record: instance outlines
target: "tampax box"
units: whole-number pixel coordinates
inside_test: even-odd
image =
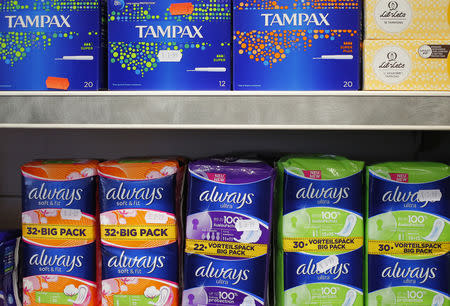
[[[450,0],[435,0],[431,1],[417,0],[365,0],[365,39],[441,39],[450,38]]]
[[[48,90],[52,89],[67,90],[96,90],[103,86],[102,82],[101,13],[101,7],[100,0],[70,0],[61,2],[56,0],[1,0],[0,5],[0,90]]]
[[[364,43],[364,90],[432,90],[441,91],[450,90],[450,65],[449,61],[450,39],[446,40],[401,40],[397,41],[381,40],[366,40]]]
[[[360,57],[361,5],[359,0],[338,1],[334,0],[313,1],[278,0],[243,0],[233,2],[233,50],[234,56],[233,67],[233,81],[235,90],[358,90],[360,86]]]
[[[144,2],[136,0],[109,0],[108,10],[109,60],[109,90],[229,90],[231,86],[231,53],[231,0],[223,0],[163,1],[159,0],[148,2]]]

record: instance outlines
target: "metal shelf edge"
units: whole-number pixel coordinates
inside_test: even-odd
[[[192,130],[378,130],[401,131],[450,131],[450,125],[399,125],[248,125],[242,124],[238,125],[234,124],[220,124],[216,125],[208,124],[0,124],[0,128],[11,129],[138,129],[171,130],[177,129]]]
[[[273,96],[337,96],[362,97],[386,96],[389,97],[450,97],[450,91],[68,91],[64,92],[60,91],[0,91],[0,97],[10,97],[27,96],[32,97],[61,96],[86,97],[95,96],[99,97],[116,96],[192,96],[264,96],[268,97]]]

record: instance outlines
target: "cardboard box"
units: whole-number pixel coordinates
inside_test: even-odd
[[[233,67],[234,90],[358,90],[360,86],[360,59],[361,5],[358,0],[345,1],[295,2],[285,0],[273,1],[265,1],[243,0],[234,2],[233,50],[234,54]]]
[[[231,86],[230,58],[231,49],[230,45],[231,35],[231,0],[208,0],[204,1],[196,0],[190,2],[178,3],[158,0],[150,2],[144,2],[137,0],[109,0],[108,7],[109,67],[109,90],[229,90]]]
[[[399,40],[414,39],[450,39],[450,0],[387,0],[365,0],[365,39]]]
[[[103,59],[101,19],[102,8],[99,0],[85,0],[62,2],[51,0],[8,0],[0,2],[0,90],[97,90],[103,86],[102,73]]]
[[[449,60],[450,40],[401,40],[397,41],[381,40],[368,40],[364,42],[364,90],[430,90],[443,91],[450,90],[450,65]]]

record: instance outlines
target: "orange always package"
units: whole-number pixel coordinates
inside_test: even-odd
[[[179,281],[178,258],[180,257],[179,236],[181,205],[181,190],[184,174],[184,165],[182,159],[126,159],[104,162],[99,165],[100,182],[99,187],[102,261],[102,305],[178,305],[179,297]]]
[[[94,160],[41,160],[24,164],[21,168],[23,185],[22,194],[23,266],[24,277],[23,282],[23,305],[80,305],[87,306],[98,304],[97,283],[97,273],[99,269],[97,265],[96,251],[98,247],[96,227],[97,167],[98,162]]]

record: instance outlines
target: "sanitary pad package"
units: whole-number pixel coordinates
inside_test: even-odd
[[[101,228],[102,272],[102,305],[118,306],[123,305],[151,305],[162,306],[179,305],[179,232],[180,190],[184,171],[181,162],[177,160],[155,159],[126,159],[106,162],[99,164],[100,185],[99,189],[101,212],[100,218]]]
[[[268,303],[266,297],[268,283],[270,244],[272,198],[275,170],[265,163],[254,160],[239,160],[231,159],[220,159],[200,160],[189,163],[189,172],[186,229],[186,252],[184,264],[184,288],[182,304],[186,306],[191,305],[262,305]]]
[[[449,305],[450,283],[449,275],[450,267],[450,231],[449,216],[450,194],[450,167],[445,164],[426,162],[389,162],[368,167],[367,180],[367,210],[366,237],[367,251],[366,267],[367,278],[366,305],[374,306],[383,305]]]
[[[242,0],[233,2],[233,76],[234,90],[356,90],[360,89],[361,39],[361,0],[332,0],[310,1],[284,0]]]
[[[98,305],[97,295],[96,262],[96,189],[97,161],[89,160],[47,160],[28,163],[22,166],[22,223],[23,247],[23,305],[58,305],[91,306]]]
[[[19,299],[20,294],[18,290],[18,272],[19,254],[18,250],[20,241],[20,233],[17,231],[0,231],[0,305],[5,306],[17,306],[21,305],[20,298]]]
[[[349,160],[342,157],[327,155],[286,157],[278,162],[277,200],[278,204],[278,234],[276,249],[276,305],[363,305],[363,242],[364,228],[362,202],[363,162]]]
[[[104,86],[102,69],[103,65],[102,42],[104,37],[101,25],[101,0],[69,0],[65,1],[51,0],[5,0],[0,2],[0,90],[96,90]]]
[[[143,2],[139,0],[108,0],[109,71],[109,90],[229,90],[231,86],[231,0],[195,0],[188,2],[177,2],[157,0],[149,2]]]

